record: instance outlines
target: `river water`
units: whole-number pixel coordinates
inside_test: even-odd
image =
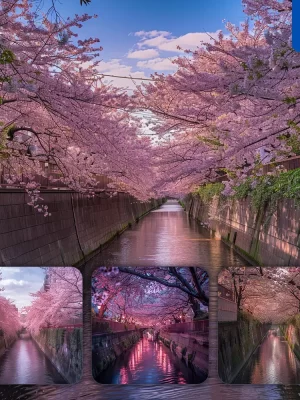
[[[197,377],[191,369],[187,367],[185,363],[177,357],[164,345],[160,342],[145,336],[123,355],[119,356],[115,363],[105,370],[96,380],[101,383],[110,384],[176,384],[201,383],[207,377]]]
[[[290,400],[299,399],[300,391],[297,386],[271,385],[227,385],[222,383],[218,376],[217,362],[218,356],[217,345],[218,341],[217,330],[217,276],[222,266],[233,266],[248,265],[243,260],[219,240],[214,240],[208,231],[189,218],[182,208],[175,201],[170,201],[157,210],[150,213],[142,219],[139,223],[123,233],[120,237],[113,241],[100,253],[81,268],[84,274],[84,365],[82,381],[76,385],[52,386],[1,386],[0,391],[0,400],[37,400],[100,399],[119,400],[124,399],[141,400],[190,399],[202,398],[206,400],[220,399],[225,400]],[[91,371],[92,352],[90,298],[90,282],[92,271],[101,265],[164,266],[202,266],[207,270],[210,276],[210,289],[211,299],[209,311],[210,319],[209,344],[210,348],[209,361],[209,378],[199,385],[174,385],[170,384],[156,385],[101,385],[93,379]]]
[[[245,261],[240,258],[235,252],[227,247],[222,241],[214,239],[212,234],[205,228],[199,225],[196,221],[189,218],[177,201],[170,200],[158,209],[153,211],[138,223],[128,230],[115,240],[104,250],[87,263],[85,268],[92,270],[101,265],[124,265],[147,266],[196,266],[205,268],[208,272],[211,268],[219,268],[223,266],[234,266],[245,265]]]
[[[53,384],[66,383],[65,381],[32,339],[18,339],[5,353],[0,359],[0,384],[30,384],[49,385]]]
[[[244,384],[250,383],[255,384],[270,384],[279,383],[285,385],[300,383],[300,363],[296,358],[293,352],[287,342],[279,333],[279,329],[271,329],[261,344],[253,354],[248,362],[236,378],[234,382]]]

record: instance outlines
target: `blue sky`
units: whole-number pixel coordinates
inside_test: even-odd
[[[0,280],[0,288],[4,288],[4,290],[0,292],[0,295],[13,300],[15,305],[20,309],[25,306],[29,306],[33,298],[30,295],[30,293],[34,293],[41,289],[43,285],[44,281],[44,270],[39,267],[1,267],[0,272],[2,272],[2,280]]]
[[[98,18],[87,22],[79,32],[80,38],[89,37],[98,37],[104,49],[101,53],[102,62],[98,71],[108,74],[117,75],[131,75],[135,77],[147,77],[155,71],[159,72],[172,73],[177,68],[169,61],[181,54],[175,47],[180,44],[183,48],[194,49],[198,46],[201,40],[208,38],[206,31],[213,35],[219,30],[224,28],[223,19],[238,24],[245,19],[242,9],[242,0],[184,0],[93,0],[89,6],[80,6],[79,0],[57,0],[57,8],[64,18],[85,12],[91,15],[97,14]],[[120,87],[127,86],[132,87],[131,82],[123,79],[112,79],[113,83]]]

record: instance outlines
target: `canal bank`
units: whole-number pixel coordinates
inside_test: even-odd
[[[69,329],[59,328],[53,329],[49,328],[41,330],[38,334],[32,334],[32,338],[39,348],[57,370],[67,383],[75,383],[80,381],[82,373],[83,353],[82,345],[83,343],[83,333],[82,328],[77,328]]]
[[[208,374],[208,366],[209,350],[208,333],[200,335],[191,333],[185,333],[167,332],[161,331],[158,335],[158,339],[162,341],[164,345],[168,347],[178,359],[183,361],[187,367],[191,369],[199,379],[202,382],[207,378]]]
[[[94,376],[97,382],[107,384],[175,384],[202,383],[205,377],[199,377],[191,368],[187,366],[185,362],[176,355],[160,340],[155,340],[151,337],[145,335],[135,343],[130,345],[130,347],[120,353],[118,357],[111,361],[101,373],[96,376]]]
[[[26,384],[41,385],[62,384],[67,382],[61,375],[47,357],[40,349],[34,340],[28,336],[24,338],[18,338],[5,352],[0,359],[0,385],[5,384]]]
[[[227,245],[231,247],[252,264],[257,265],[271,266],[276,265],[288,266],[289,265],[296,266],[300,265],[300,234],[298,223],[300,216],[300,209],[294,200],[287,199],[283,199],[279,201],[275,210],[271,210],[271,206],[267,205],[258,210],[255,210],[249,197],[244,199],[221,198],[216,196],[206,203],[204,203],[199,195],[190,195],[183,199],[183,204],[187,212],[191,217],[207,227],[217,237],[222,239]]]
[[[52,214],[47,217],[28,204],[28,195],[20,190],[7,190],[0,189],[0,265],[12,266],[17,265],[48,265],[67,266],[76,264],[83,260],[87,260],[94,252],[144,215],[161,204],[163,200],[152,200],[144,203],[125,193],[119,193],[115,196],[111,197],[104,193],[99,193],[93,197],[89,197],[67,190],[60,191],[56,190],[41,191],[42,203],[48,206],[48,211]]]
[[[226,266],[242,266],[247,265],[246,260],[227,246],[222,241],[215,238],[213,234],[195,220],[191,219],[176,200],[169,200],[158,208],[149,212],[139,223],[133,225],[121,235],[113,240],[109,245],[84,264],[83,268],[92,272],[94,269],[102,265],[125,266],[131,265],[140,267],[147,266],[193,266],[197,267],[201,266],[209,272],[213,268],[219,269]]]
[[[1,331],[0,334],[0,357],[10,348],[17,339],[17,336],[8,336],[10,337],[5,336]]]
[[[232,383],[241,384],[270,384],[293,385],[299,384],[300,380],[300,363],[295,354],[292,350],[287,341],[286,338],[281,335],[279,327],[269,330],[260,345],[251,356],[246,365],[241,370]]]
[[[236,378],[245,367],[266,336],[272,324],[261,323],[248,314],[239,312],[238,315],[238,320],[233,322],[218,322],[218,368],[219,376],[224,383],[233,383]]]
[[[142,332],[137,330],[133,330],[133,331],[115,332],[93,335],[92,342],[92,361],[93,375],[96,380],[98,376],[102,374],[105,370],[117,360],[117,358],[123,354],[141,339]]]

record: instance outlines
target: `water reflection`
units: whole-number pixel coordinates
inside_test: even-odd
[[[118,384],[176,384],[199,383],[203,382],[206,377],[197,377],[191,369],[187,367],[185,363],[175,355],[163,343],[144,337],[124,354],[118,357],[115,363],[104,371],[96,380],[101,383]]]
[[[6,352],[0,359],[0,384],[41,384],[66,383],[59,373],[38,347],[32,339],[18,339]]]
[[[210,303],[210,321],[212,325],[210,332],[210,369],[209,378],[200,385],[147,385],[143,386],[123,385],[105,385],[101,386],[91,377],[91,345],[90,294],[89,279],[85,279],[86,287],[84,294],[84,318],[85,322],[84,337],[84,366],[83,379],[77,385],[57,386],[0,386],[0,400],[34,400],[87,399],[118,400],[122,399],[139,400],[193,399],[202,398],[206,400],[213,400],[217,399],[226,400],[293,400],[299,397],[300,391],[297,386],[269,385],[230,385],[222,384],[217,376],[217,305],[215,301]],[[155,259],[159,240],[164,240],[170,251],[165,250],[166,257],[162,265],[192,265],[205,267],[210,274],[211,283],[212,278],[219,269],[219,261],[223,265],[222,259],[226,261],[228,266],[246,264],[223,245],[221,248],[217,265],[204,265],[198,246],[202,241],[189,239],[209,238],[206,231],[188,217],[181,207],[173,203],[162,206],[163,212],[153,212],[140,221],[138,225],[127,231],[118,239],[110,243],[106,250],[83,268],[84,272],[109,263],[136,265],[146,266],[151,264],[147,257]],[[173,241],[166,238],[167,232],[172,232],[172,238],[176,237],[175,233],[182,235],[182,230],[185,230],[185,240],[176,241],[176,249]],[[139,240],[137,236],[139,231],[143,232],[144,237]],[[167,218],[176,223],[176,227],[172,227]],[[149,232],[143,227],[147,226],[153,228]],[[221,246],[220,242],[213,241],[217,246]],[[192,249],[196,250],[196,254],[190,254]],[[155,233],[155,223],[158,229]],[[174,204],[178,211],[174,211]],[[159,265],[157,261],[152,265]],[[165,211],[168,206],[168,215]],[[141,245],[144,249],[138,249]],[[163,258],[160,253],[159,259]],[[133,242],[129,243],[132,237]],[[148,256],[143,255],[144,251]],[[190,247],[193,242],[194,247]],[[164,252],[164,248],[159,251]]]
[[[282,384],[286,385],[291,384],[300,384],[300,363],[296,358],[288,343],[284,339],[284,338],[278,335],[278,330],[273,329],[269,331],[267,336],[247,364],[242,370],[233,383],[271,384]]]
[[[222,241],[215,239],[211,233],[194,220],[190,219],[188,215],[176,201],[169,201],[158,209],[153,211],[130,229],[124,232],[120,237],[109,244],[108,248],[97,255],[86,264],[91,270],[104,264],[148,266],[202,266],[207,269],[210,265],[214,267],[248,265],[245,261],[225,245]]]

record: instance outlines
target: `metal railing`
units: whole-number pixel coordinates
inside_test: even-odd
[[[110,320],[97,318],[98,317],[94,317],[92,323],[92,327],[93,333],[111,333],[122,332],[131,330],[135,330],[139,328],[137,325],[133,324],[128,324]]]
[[[177,323],[165,326],[162,327],[162,330],[167,332],[174,333],[185,333],[194,332],[207,333],[209,329],[209,320],[207,319],[205,320],[201,320],[189,322]]]

